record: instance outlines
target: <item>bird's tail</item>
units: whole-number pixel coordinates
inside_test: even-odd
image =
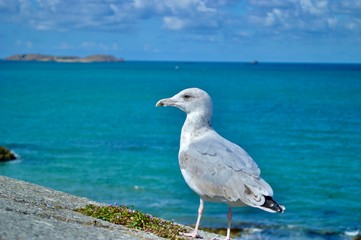
[[[282,213],[284,212],[286,208],[282,205],[277,203],[271,196],[263,196],[265,197],[265,201],[263,205],[262,205],[258,207],[266,211],[274,213]]]

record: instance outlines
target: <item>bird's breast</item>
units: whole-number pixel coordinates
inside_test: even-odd
[[[179,152],[178,158],[179,160],[179,164],[181,169],[186,169],[188,165],[190,158],[190,156],[186,153],[187,152],[181,149]]]

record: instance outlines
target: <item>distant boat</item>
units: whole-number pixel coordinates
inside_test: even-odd
[[[251,61],[253,62],[249,62],[254,65],[256,65],[260,63],[256,60]]]

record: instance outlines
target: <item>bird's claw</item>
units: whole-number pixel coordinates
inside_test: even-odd
[[[194,232],[186,233],[181,232],[180,235],[182,236],[194,238],[203,239],[203,237],[198,234],[197,231],[192,231]]]

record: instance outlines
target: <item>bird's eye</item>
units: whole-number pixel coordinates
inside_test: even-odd
[[[192,97],[190,95],[186,94],[185,96],[184,94],[184,99],[188,100]]]

